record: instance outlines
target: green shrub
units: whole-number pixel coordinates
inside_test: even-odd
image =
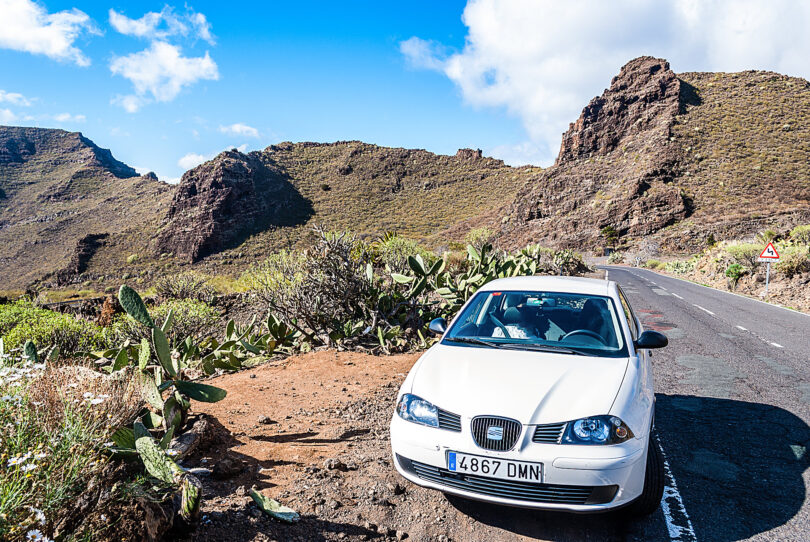
[[[438,259],[434,254],[423,247],[416,241],[402,237],[396,234],[389,233],[384,235],[377,241],[371,244],[369,251],[373,262],[383,267],[386,266],[393,272],[402,273],[407,269],[408,265],[407,261],[409,256],[414,256],[418,254],[422,257],[424,261],[430,265]]]
[[[496,236],[494,231],[487,227],[478,227],[470,230],[465,239],[467,244],[472,246],[479,250],[485,245],[492,243]]]
[[[131,265],[135,263],[139,260],[139,255],[137,254],[132,254],[127,257],[126,262],[126,263]]]
[[[3,338],[7,348],[19,348],[29,339],[41,347],[58,346],[61,352],[70,353],[95,349],[104,346],[104,340],[101,328],[93,323],[67,315],[36,307],[29,302],[24,300],[6,305],[0,305],[0,334]]]
[[[662,263],[660,260],[654,259],[649,259],[644,263],[644,267],[651,269],[658,269],[659,267]]]
[[[78,496],[89,485],[98,484],[106,463],[103,444],[119,424],[130,422],[140,408],[140,393],[135,394],[129,379],[110,379],[84,367],[49,367],[9,357],[4,360],[0,381],[0,424],[4,428],[0,442],[0,540],[28,540],[26,533],[32,530],[48,532],[63,519],[78,511]]]
[[[607,245],[612,247],[616,245],[618,241],[619,235],[617,230],[613,226],[609,225],[604,227],[600,230],[600,234],[604,239]]]
[[[775,241],[780,235],[775,231],[770,229],[765,230],[757,234],[757,240],[762,243],[765,244]]]
[[[790,235],[790,239],[797,243],[805,245],[810,245],[810,224],[805,225],[801,225],[797,226],[791,230]]]
[[[154,285],[155,294],[162,300],[168,300],[172,299],[181,300],[195,300],[210,304],[214,299],[216,295],[215,289],[208,284],[208,279],[205,275],[192,271],[188,271],[183,273],[168,275],[159,279]]]
[[[219,323],[220,314],[218,310],[200,301],[188,299],[182,300],[175,299],[164,302],[153,309],[149,312],[160,326],[165,320],[170,310],[173,314],[173,323],[167,335],[169,342],[173,345],[189,336],[196,338],[201,338],[211,334]],[[151,339],[151,328],[139,323],[129,316],[125,314],[117,317],[106,333],[110,343],[117,345],[121,344],[128,339],[134,344],[140,343],[143,338]]]
[[[740,278],[741,278],[747,273],[747,269],[738,263],[734,263],[729,265],[725,271],[725,276],[729,279],[732,289],[736,288],[736,286]]]
[[[810,257],[807,246],[793,246],[789,247],[781,248],[779,261],[774,264],[775,271],[789,278],[793,278],[796,275],[810,271]]]
[[[692,258],[688,260],[674,261],[666,263],[663,268],[667,271],[676,274],[688,274],[694,271],[697,263],[697,258]]]
[[[623,263],[625,259],[624,253],[617,251],[613,251],[609,256],[607,260],[607,264],[616,264]]]
[[[739,243],[731,243],[726,245],[723,250],[732,261],[750,269],[756,267],[758,257],[764,247],[758,244],[737,242]]]

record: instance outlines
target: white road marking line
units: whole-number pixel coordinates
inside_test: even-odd
[[[664,514],[669,536],[672,541],[692,541],[696,542],[697,538],[680,494],[678,490],[676,482],[669,465],[668,461],[661,445],[660,438],[656,435],[657,444],[662,454],[665,474],[665,486],[663,496],[661,502],[661,508]]]
[[[779,348],[783,348],[785,347],[779,344],[774,342],[770,342],[769,344],[775,347]]]
[[[736,327],[741,330],[744,331],[748,331],[747,328],[737,325]]]
[[[692,305],[703,311],[713,316],[716,314],[707,309],[696,304],[694,304]]]
[[[678,295],[679,294],[672,293],[673,296],[679,299],[683,300],[684,298]]]

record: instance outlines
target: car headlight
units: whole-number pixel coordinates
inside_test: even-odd
[[[404,394],[401,398],[397,406],[397,412],[400,417],[408,421],[433,427],[438,427],[439,423],[438,418],[438,408],[426,400],[411,394]]]
[[[564,434],[561,440],[562,444],[618,444],[634,437],[633,433],[629,428],[620,418],[613,416],[593,416],[573,421],[568,423]]]

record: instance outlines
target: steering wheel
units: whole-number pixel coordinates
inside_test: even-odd
[[[504,334],[505,339],[506,338],[511,338],[511,336],[508,331],[505,325],[497,318],[492,314],[490,312],[489,317],[496,326],[501,329],[501,330]]]
[[[606,340],[598,334],[592,331],[584,329],[577,329],[565,334],[564,336],[560,338],[560,341],[563,341],[572,336],[579,335],[584,335],[597,340],[603,345],[607,345]]]

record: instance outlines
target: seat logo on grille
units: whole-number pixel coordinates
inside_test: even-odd
[[[487,439],[497,441],[501,441],[503,438],[504,427],[500,426],[493,425],[488,427],[486,433]]]

